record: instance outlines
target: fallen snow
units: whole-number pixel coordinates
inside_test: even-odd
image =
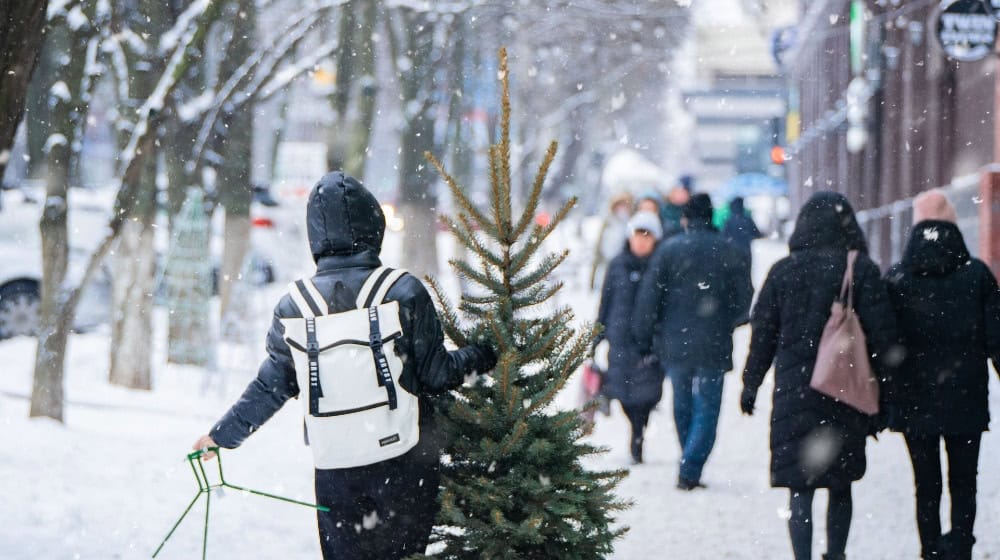
[[[236,398],[253,375],[263,342],[263,331],[246,347],[224,348],[219,357],[232,356],[227,372],[208,377],[210,390],[203,391],[207,373],[196,368],[158,366],[153,392],[133,391],[107,384],[108,334],[76,335],[71,339],[67,364],[65,424],[27,417],[35,341],[22,338],[0,342],[4,365],[0,378],[0,480],[4,481],[4,507],[0,508],[0,556],[12,558],[148,558],[198,490],[185,456],[191,445]],[[613,558],[749,559],[790,557],[785,526],[787,493],[768,487],[768,384],[758,399],[759,411],[751,418],[738,414],[739,380],[728,374],[717,444],[704,473],[709,489],[690,493],[674,490],[678,449],[671,418],[669,385],[651,419],[646,446],[647,463],[636,467],[620,487],[621,496],[636,502],[620,519],[632,529],[617,545]],[[855,506],[848,556],[865,560],[917,558],[918,548],[913,512],[912,477],[901,436],[888,433],[868,446],[869,474],[854,488]],[[319,558],[314,512],[304,507],[231,491],[212,496],[207,555],[211,558]],[[294,403],[284,408],[239,450],[223,452],[226,477],[230,483],[306,501],[312,500],[311,456],[302,443],[300,410]],[[1000,508],[1000,436],[985,433],[980,464],[976,559],[1000,558]],[[627,466],[627,423],[616,404],[611,417],[599,417],[591,441],[611,447],[611,452],[588,463],[597,469]],[[205,513],[204,501],[195,506],[158,557],[164,560],[199,557]],[[582,319],[594,317],[597,300],[570,281],[561,302],[574,302]],[[767,243],[758,246],[756,285],[781,249]],[[815,557],[823,551],[825,497],[821,491],[816,506]],[[284,290],[278,285],[258,294],[265,310]],[[746,327],[737,332],[737,364],[745,357],[748,332]],[[559,399],[563,406],[574,404],[578,387],[574,379]],[[1000,409],[1000,383],[991,379],[991,401],[995,415]],[[389,234],[386,253],[398,254],[399,242]],[[210,462],[208,472],[214,481],[216,464]],[[160,361],[164,350],[158,342],[155,352]]]

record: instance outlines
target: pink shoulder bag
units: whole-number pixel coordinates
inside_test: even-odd
[[[869,415],[876,415],[879,410],[879,387],[870,363],[864,332],[853,306],[853,273],[858,251],[848,251],[847,263],[839,297],[832,305],[830,316],[823,331],[810,384],[811,388],[840,402]]]

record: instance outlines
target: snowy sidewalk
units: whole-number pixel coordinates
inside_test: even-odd
[[[206,431],[242,391],[255,371],[230,374],[223,394],[201,395],[202,371],[170,367],[158,373],[154,392],[131,391],[106,384],[108,335],[96,333],[72,337],[66,377],[66,424],[28,419],[28,401],[15,395],[30,395],[34,341],[23,339],[0,342],[0,425],[0,476],[4,497],[0,513],[0,559],[117,559],[148,558],[198,489],[184,457],[195,438]],[[652,418],[646,446],[647,463],[636,468],[620,487],[622,496],[636,503],[620,520],[632,529],[617,545],[615,559],[675,558],[680,559],[766,559],[791,557],[784,522],[787,492],[768,488],[768,422],[771,380],[762,388],[755,417],[742,417],[738,411],[739,378],[732,373],[727,377],[718,441],[704,473],[709,489],[689,493],[675,490],[678,447],[671,418],[669,386]],[[855,488],[855,507],[848,556],[855,560],[917,559],[918,547],[913,511],[912,475],[900,435],[884,434],[879,442],[868,441],[868,474]],[[212,559],[260,558],[319,559],[314,513],[307,508],[230,492],[223,500],[213,496],[207,555]],[[232,483],[306,501],[313,500],[311,457],[302,443],[300,402],[292,401],[240,449],[224,455],[227,479]],[[975,559],[1000,558],[1000,435],[987,432],[983,440]],[[616,404],[611,418],[600,417],[592,441],[612,449],[591,463],[600,469],[627,466],[627,423]],[[205,509],[197,505],[158,557],[165,560],[198,558]],[[576,303],[578,316],[586,319],[596,313],[596,299],[571,291],[563,297]],[[821,493],[816,505],[816,558],[823,551],[825,495]],[[767,266],[781,251],[764,246],[754,284],[758,286]],[[745,328],[737,332],[735,363],[742,365],[749,331]],[[991,378],[991,409],[1000,416],[1000,383]],[[570,403],[579,387],[571,383],[564,398]]]

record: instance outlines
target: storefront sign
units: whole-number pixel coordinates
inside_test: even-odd
[[[937,36],[942,47],[948,57],[961,61],[974,61],[981,60],[994,51],[997,33],[997,21],[983,0],[955,0],[943,5],[938,21]]]

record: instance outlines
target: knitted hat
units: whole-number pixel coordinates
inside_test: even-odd
[[[956,211],[943,192],[939,189],[931,189],[920,194],[913,200],[913,223],[916,224],[925,220],[936,220],[957,223],[957,218]]]
[[[649,231],[656,241],[661,240],[663,233],[662,225],[659,216],[651,212],[642,211],[637,213],[628,221],[628,227],[630,235],[639,230]]]

